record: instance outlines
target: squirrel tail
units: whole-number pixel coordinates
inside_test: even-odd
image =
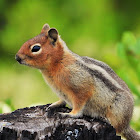
[[[128,140],[140,140],[140,135],[136,132],[129,126],[124,130],[123,129],[122,135]]]

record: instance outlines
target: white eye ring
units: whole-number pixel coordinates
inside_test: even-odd
[[[32,54],[37,54],[41,53],[42,50],[41,45],[40,43],[35,43],[37,44],[33,44],[31,47],[31,50]]]

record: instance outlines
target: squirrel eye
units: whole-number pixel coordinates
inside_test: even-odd
[[[31,51],[34,52],[38,52],[40,50],[40,46],[39,45],[35,45],[35,47],[34,45]]]

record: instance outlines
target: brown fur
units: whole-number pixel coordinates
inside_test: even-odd
[[[131,93],[127,86],[115,73],[108,65],[99,61],[86,57],[81,57],[71,52],[66,46],[59,36],[57,30],[53,28],[50,28],[48,24],[45,24],[39,35],[25,42],[21,48],[17,53],[16,58],[19,63],[27,65],[36,68],[40,69],[46,81],[56,92],[60,98],[60,100],[50,105],[50,109],[51,108],[63,105],[67,103],[72,107],[72,111],[69,113],[62,113],[62,115],[68,115],[72,117],[78,117],[84,114],[93,117],[106,117],[115,128],[117,132],[122,134],[129,140],[140,140],[140,136],[133,130],[129,127],[129,123],[131,119],[133,110],[133,98]],[[36,52],[32,52],[32,48],[36,45],[40,46],[40,50]]]
[[[116,118],[116,117],[113,113],[111,109],[108,109],[108,111],[106,115],[107,119],[108,117],[111,123],[114,127],[115,128],[117,133],[120,133],[122,130],[121,125],[122,127],[122,122],[121,121],[123,120],[119,119],[121,120],[117,120],[120,118]],[[121,117],[121,116],[120,115],[120,117]],[[118,122],[119,122],[119,123],[118,124]]]
[[[71,65],[76,62],[75,61],[73,57],[68,53],[61,55],[60,55],[61,53],[62,52],[58,53],[56,51],[55,55],[56,54],[62,56],[59,58],[63,57],[63,59],[59,61],[62,61],[54,65],[54,61],[51,61],[50,65],[47,70],[41,70],[43,74],[44,76],[45,74],[45,79],[47,80],[50,85],[54,86],[55,89],[62,90],[60,91],[66,95],[63,96],[69,100],[71,105],[72,105],[73,109],[71,113],[69,114],[76,114],[82,109],[82,105],[83,106],[86,104],[87,100],[91,98],[93,89],[93,85],[88,86],[88,94],[87,92],[83,92],[83,87],[76,89],[73,88],[73,84],[70,81],[70,71],[67,67],[67,65]]]

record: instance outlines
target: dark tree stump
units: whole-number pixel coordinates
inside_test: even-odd
[[[70,109],[66,107],[56,108],[50,112],[49,110],[47,118],[45,114],[45,110],[48,105],[41,105],[43,106],[38,106],[34,107],[19,109],[11,113],[5,114],[1,114],[0,117],[0,140],[121,140],[121,136],[116,136],[116,132],[114,128],[110,125],[105,122],[101,119],[94,119],[87,116],[82,116],[84,117],[76,119],[74,118],[61,118],[61,116],[57,114],[59,113],[57,112],[70,112]]]

